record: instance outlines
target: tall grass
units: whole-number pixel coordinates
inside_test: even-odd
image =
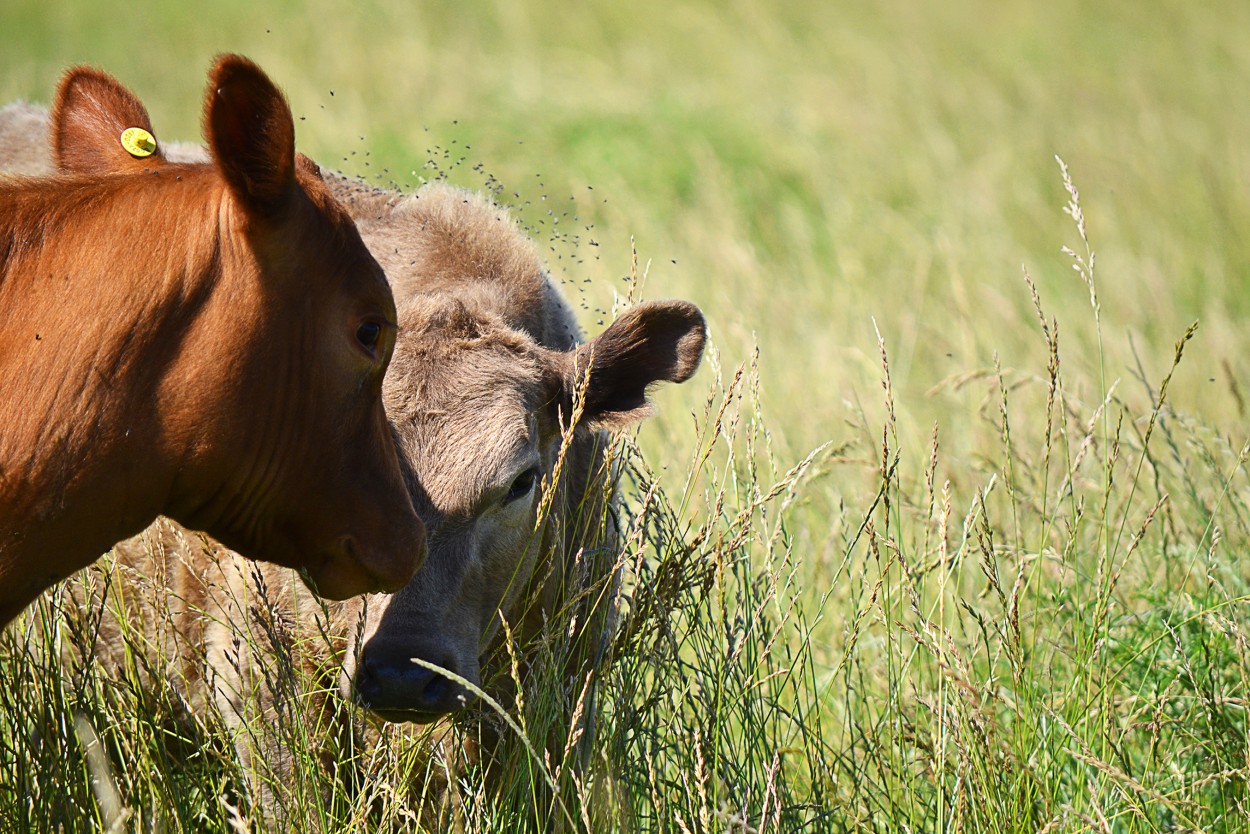
[[[644,294],[689,296],[707,311],[717,350],[694,383],[660,393],[661,414],[621,447],[626,614],[590,688],[559,676],[565,631],[553,626],[532,686],[483,716],[500,738],[506,787],[490,791],[482,765],[458,760],[477,731],[466,724],[438,737],[393,725],[347,758],[352,776],[323,769],[318,726],[295,709],[285,733],[303,766],[292,800],[311,830],[442,830],[444,812],[467,831],[1247,831],[1247,572],[1246,297],[1250,111],[1237,105],[1249,71],[1245,3],[851,4],[465,4],[265,4],[106,6],[15,1],[0,8],[0,98],[47,98],[58,69],[81,59],[105,64],[149,101],[162,136],[193,137],[203,71],[213,51],[241,49],[274,73],[296,104],[301,146],[325,164],[405,186],[434,175],[498,191],[550,250],[589,331],[605,320],[637,249]],[[22,628],[51,633],[25,647],[16,628],[0,661],[0,831],[242,831],[262,823],[222,723],[169,721],[183,706],[136,675],[67,674],[54,643],[86,642],[46,603]],[[325,685],[296,677],[296,691],[320,696]],[[1072,164],[1072,180],[1053,163],[1056,151]],[[88,758],[101,746],[111,771]],[[423,804],[412,785],[439,794]]]

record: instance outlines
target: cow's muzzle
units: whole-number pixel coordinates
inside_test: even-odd
[[[461,685],[432,668],[418,664],[408,657],[388,658],[370,655],[366,652],[362,658],[353,682],[355,699],[363,706],[382,719],[393,722],[428,723],[448,714],[465,709],[475,697]],[[457,675],[453,660],[448,659],[436,665]]]

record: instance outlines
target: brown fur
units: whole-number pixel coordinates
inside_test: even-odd
[[[0,179],[0,490],[0,625],[7,622],[40,592],[165,513],[254,557],[305,570],[320,592],[338,597],[403,585],[419,564],[424,536],[405,490],[379,394],[395,332],[391,291],[348,216],[332,198],[313,163],[294,153],[291,113],[277,88],[247,59],[225,55],[210,74],[203,125],[214,162],[172,165],[159,154],[139,160],[119,149],[122,127],[151,127],[142,104],[113,78],[92,69],[71,70],[59,87],[51,121],[52,152],[65,174],[41,179]],[[371,350],[357,340],[365,322],[381,325],[382,340]]]

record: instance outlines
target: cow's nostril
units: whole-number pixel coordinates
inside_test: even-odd
[[[427,704],[437,704],[442,703],[446,695],[453,685],[451,681],[441,675],[434,673],[422,691],[420,698],[421,701]]]
[[[435,670],[421,665],[406,657],[383,659],[366,655],[362,659],[354,681],[355,696],[362,705],[390,720],[425,720],[463,708],[468,700],[461,687]],[[443,667],[455,671],[449,663]]]

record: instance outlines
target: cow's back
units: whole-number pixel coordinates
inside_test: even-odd
[[[42,176],[53,172],[48,143],[49,119],[46,107],[19,101],[0,108],[0,175],[7,174],[30,176]]]

